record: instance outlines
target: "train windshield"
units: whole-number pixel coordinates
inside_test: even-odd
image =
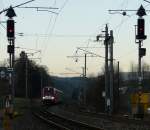
[[[53,93],[53,88],[48,88],[44,89],[44,94],[47,95],[53,95],[54,91]]]

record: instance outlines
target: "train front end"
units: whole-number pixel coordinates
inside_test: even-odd
[[[50,87],[44,87],[42,90],[42,104],[45,105],[54,104],[56,99],[55,98],[54,92],[54,88]]]

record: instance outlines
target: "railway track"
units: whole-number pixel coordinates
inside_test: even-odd
[[[150,122],[148,120],[144,120],[139,118],[135,118],[120,116],[110,115],[103,113],[96,113],[86,112],[82,111],[81,113],[84,113],[88,115],[88,113],[91,117],[92,115],[98,118],[101,118],[109,120],[115,122],[124,123],[129,124],[142,125],[146,125],[150,127]]]
[[[110,115],[102,113],[88,112],[83,110],[79,111],[72,111],[68,109],[67,111],[62,108],[64,107],[60,108],[61,113],[65,113],[65,110],[69,115],[69,112],[71,116],[71,113],[75,113],[74,114],[82,116],[88,119],[88,118],[93,119],[91,118],[99,120],[100,123],[101,121],[101,124],[105,130],[111,130],[109,129],[113,130],[111,129],[117,130],[115,129],[119,130],[125,127],[126,129],[127,130],[133,129],[144,130],[150,130],[150,125],[149,120],[146,120],[134,118],[121,116],[115,115]]]
[[[42,120],[51,126],[53,126],[55,128],[63,130],[104,130],[104,129],[96,127],[97,126],[92,126],[88,124],[74,120],[65,118],[66,117],[60,116],[59,116],[51,112],[49,112],[45,109],[41,109],[37,110],[34,110],[33,115]]]

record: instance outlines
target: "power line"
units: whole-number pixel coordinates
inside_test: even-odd
[[[28,3],[30,3],[36,0],[31,0],[20,4],[13,7],[14,8],[24,5]]]
[[[79,74],[83,76],[84,74],[81,73],[74,70],[70,68],[64,68],[67,70],[71,72],[74,72],[69,74]],[[66,74],[67,74],[67,73],[66,72]]]
[[[36,0],[32,0],[25,2],[12,7],[13,8],[19,7],[28,3],[35,1]],[[4,9],[1,11],[0,12],[1,15],[2,13],[8,11],[9,8],[5,9]],[[6,30],[6,28],[1,22],[0,24],[3,28],[4,29]]]
[[[60,9],[58,13],[58,15],[56,15],[54,22],[49,34],[51,34],[48,36],[52,36],[52,33],[55,27],[56,22],[58,17],[65,6],[69,0],[66,0]],[[43,56],[42,54],[43,58],[46,51],[48,44],[46,44],[43,52],[44,52]],[[56,0],[55,1],[54,5],[55,3],[56,5]]]
[[[13,8],[15,8],[26,4],[32,2],[36,0],[31,0],[26,2],[25,2],[12,7]],[[9,8],[5,9],[4,9],[1,11],[0,12],[1,15],[2,13],[7,11]]]
[[[105,48],[103,47],[76,47],[79,48],[85,48],[89,49],[88,48],[92,49],[95,48],[93,49],[101,48]]]
[[[59,15],[60,13],[64,8],[68,2],[70,0],[65,0],[64,4],[62,6],[59,11]]]
[[[0,24],[5,31],[6,29],[6,28],[1,22]]]
[[[15,48],[28,50],[36,51],[41,52],[41,50],[34,49],[28,48],[19,47],[15,47]]]
[[[50,12],[55,14],[59,14],[56,12],[50,10],[52,10],[59,9],[55,7],[19,7],[17,8],[30,9],[37,9],[37,11],[45,11]]]
[[[38,6],[40,7],[35,6],[33,7],[17,7],[20,8],[24,8],[31,9],[35,9],[36,7],[37,11],[39,9],[48,9],[46,10],[51,9],[58,9],[60,8],[52,7],[42,7]]]
[[[39,36],[37,37],[74,37],[72,38],[78,37],[76,38],[81,37],[96,37],[94,35],[82,34],[50,34],[52,35],[48,34],[50,35],[46,34],[31,34],[23,33],[22,32],[23,36],[27,36],[31,37],[29,36],[33,37],[31,36],[35,37]]]
[[[73,56],[75,55],[71,56],[67,56],[67,58],[75,58],[84,57],[82,58],[86,57],[82,55]],[[89,57],[100,57],[98,56],[90,55],[92,56],[86,56]]]
[[[49,34],[50,35],[47,35],[51,37],[52,33],[53,30],[55,25],[58,14],[55,18],[55,21],[50,31],[49,30],[50,29],[50,25],[52,21],[53,18],[53,14],[50,18],[48,25],[48,27],[46,29],[45,34],[47,34],[48,32],[49,31]],[[43,53],[41,57],[44,57],[48,44],[49,43],[45,43],[48,41],[48,38],[46,40],[46,37],[45,37],[43,45],[44,45],[43,48]],[[56,4],[56,0],[55,0],[53,4],[54,7]]]
[[[81,50],[89,54],[91,54],[98,57],[102,58],[106,58],[105,57],[94,53],[83,49],[78,47],[77,50]]]
[[[142,0],[148,3],[150,3],[150,1],[146,0]]]
[[[50,16],[50,19],[47,28],[46,28],[45,34],[42,34],[42,37],[45,37],[45,39],[43,40],[44,41],[43,44],[44,46],[42,47],[43,49],[42,50],[44,50],[43,52],[45,53],[46,47],[47,45],[46,45],[46,35],[50,27],[50,25],[52,21],[53,15]],[[36,34],[37,39],[36,39],[36,46],[38,44],[38,37],[40,36]],[[56,5],[56,0],[54,2],[53,6],[55,6]],[[57,7],[56,9],[58,9]],[[47,37],[48,37],[48,34]],[[44,8],[43,8],[44,9]],[[38,37],[37,36],[38,36]],[[44,47],[45,46],[45,47]],[[42,57],[42,56],[41,57]]]
[[[50,30],[49,37],[51,37],[53,30],[54,29],[58,15],[55,18],[53,25],[50,31]],[[43,44],[45,45],[43,53],[44,53],[43,55],[44,56],[45,53],[48,45],[48,43],[47,44],[46,43]],[[50,26],[50,24],[52,20],[52,15],[50,19],[50,21],[48,26]],[[46,42],[46,39],[45,39],[45,42]],[[47,41],[49,40],[47,39]],[[46,44],[46,45],[45,44]]]

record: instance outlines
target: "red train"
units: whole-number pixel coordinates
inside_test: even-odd
[[[63,94],[63,92],[55,88],[48,86],[47,86],[43,88],[41,93],[42,97],[41,95],[42,99],[42,104],[45,105],[52,104],[56,104],[62,102]]]

